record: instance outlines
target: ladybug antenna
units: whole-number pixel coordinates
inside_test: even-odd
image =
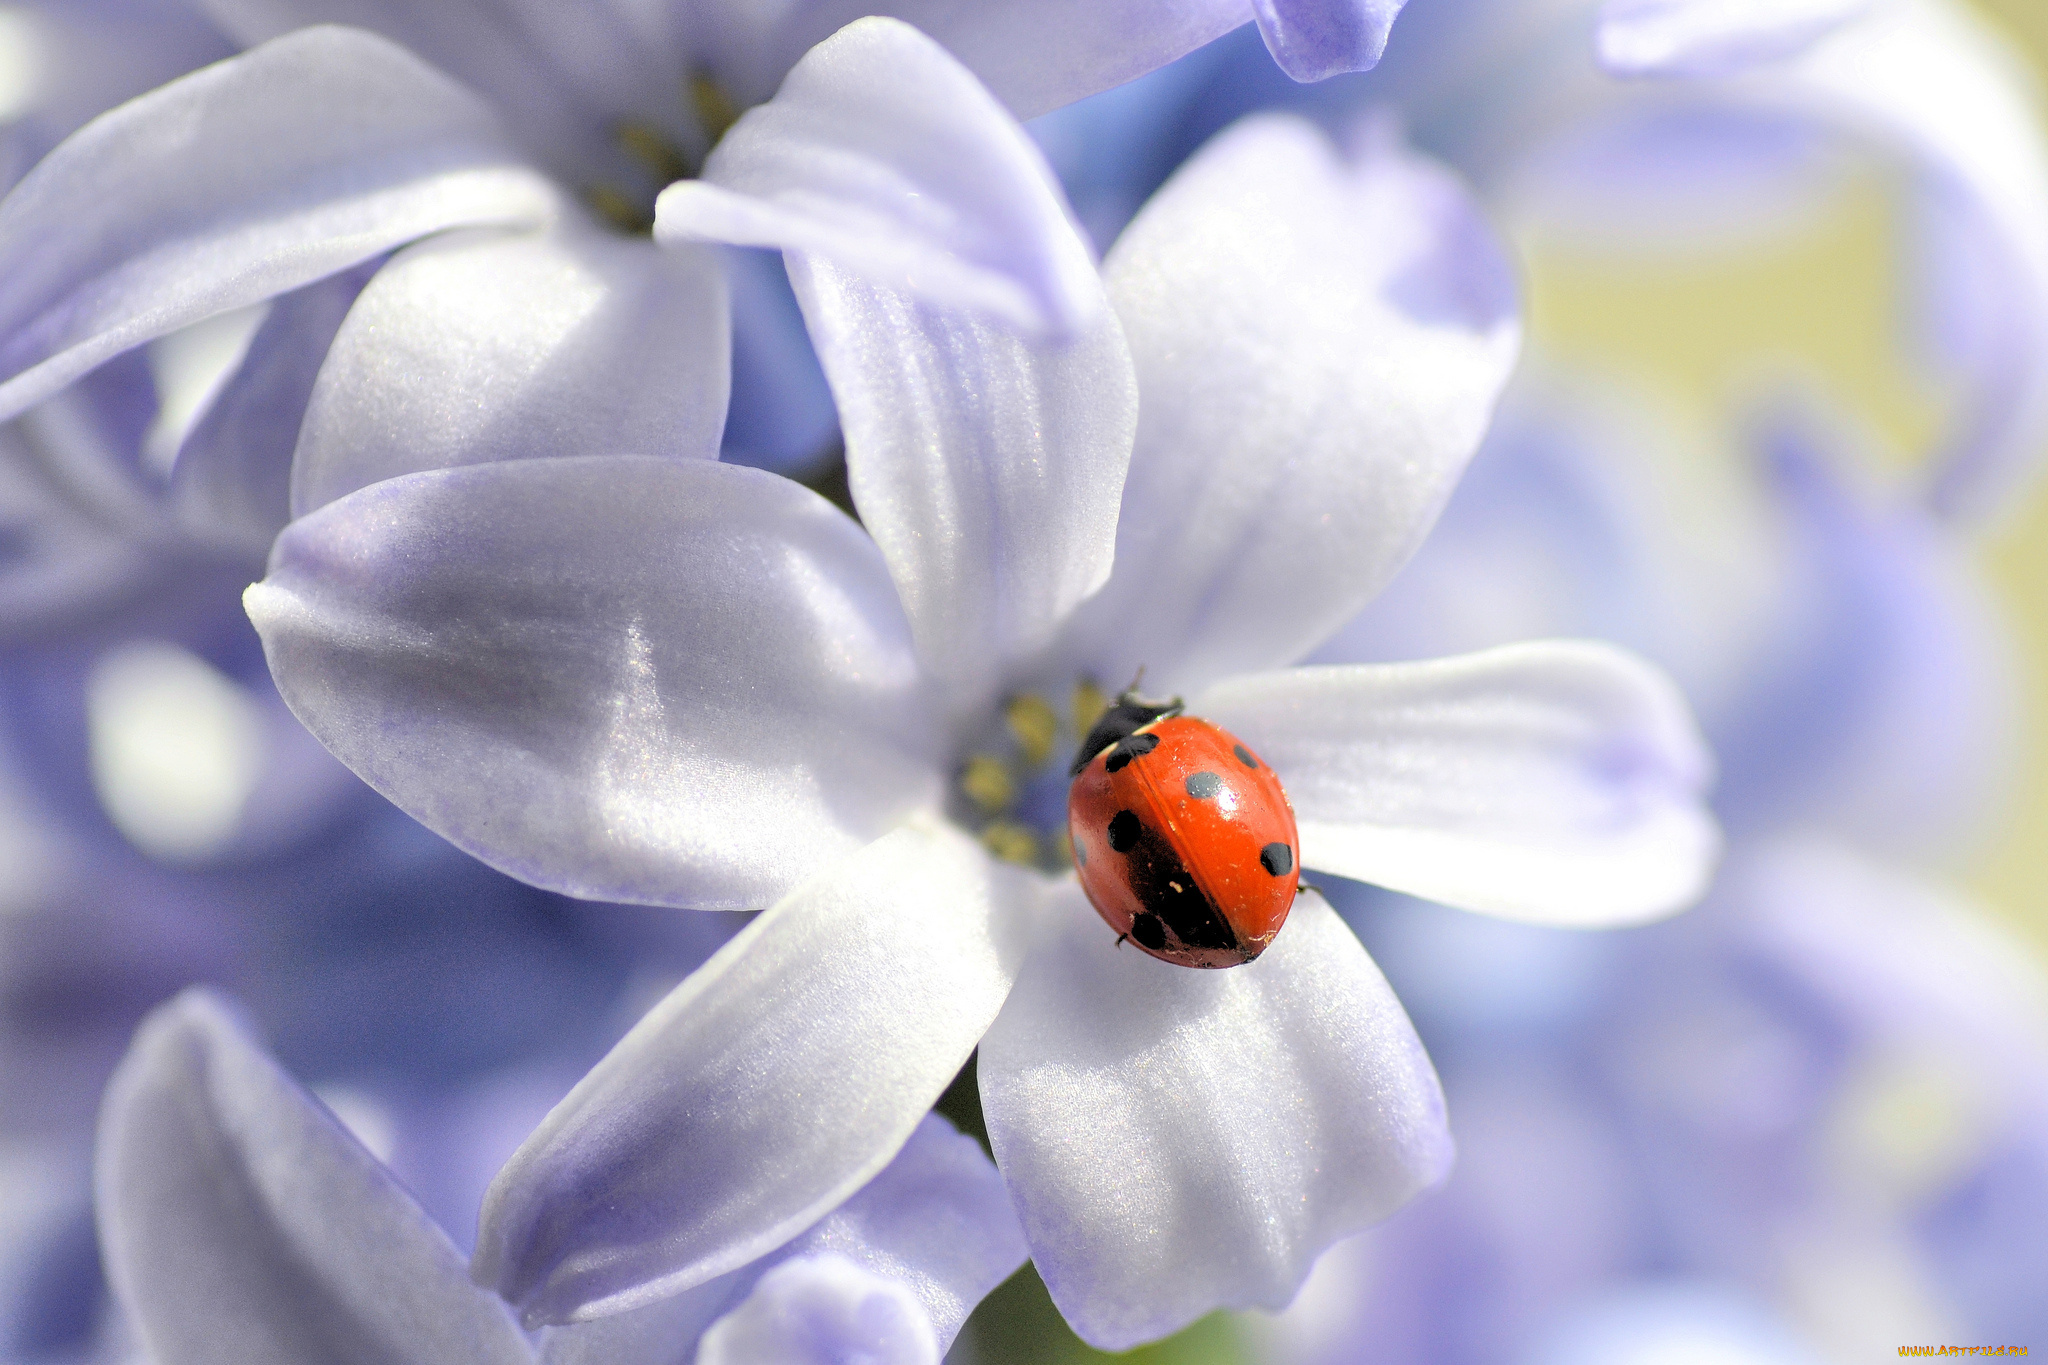
[[[1141,687],[1146,670],[1146,665],[1141,663],[1138,667],[1132,681],[1125,690],[1126,695],[1137,693]]]

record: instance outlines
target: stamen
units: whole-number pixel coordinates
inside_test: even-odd
[[[1076,683],[1072,691],[1071,706],[1074,732],[1078,736],[1085,736],[1109,706],[1109,698],[1093,680],[1084,678]]]
[[[1039,843],[1032,831],[1014,821],[997,820],[985,827],[980,834],[981,841],[991,854],[1002,861],[1025,866],[1037,866]]]
[[[653,218],[629,196],[611,186],[598,185],[587,188],[584,192],[585,203],[601,218],[622,232],[634,235],[646,235],[652,231]]]
[[[1027,770],[1042,767],[1050,758],[1057,738],[1059,723],[1057,715],[1052,706],[1036,694],[1024,694],[1011,699],[1006,705],[1005,714],[1010,730],[1019,747]]]
[[[1007,809],[1016,798],[1016,785],[1007,765],[999,758],[989,755],[975,755],[968,759],[960,779],[960,788],[985,812],[995,814]]]
[[[646,168],[657,184],[665,185],[690,175],[690,163],[684,152],[660,130],[651,124],[626,120],[614,128],[614,139],[622,150]]]
[[[741,112],[736,104],[715,78],[705,73],[697,73],[690,78],[688,89],[691,102],[706,137],[707,145],[715,144],[738,119]]]

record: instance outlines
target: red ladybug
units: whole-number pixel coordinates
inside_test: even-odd
[[[1181,701],[1153,702],[1127,690],[1090,730],[1073,765],[1067,813],[1074,861],[1082,887],[1105,922],[1150,955],[1188,967],[1221,968],[1249,962],[1265,950],[1287,917],[1299,887],[1298,842],[1294,813],[1279,779],[1241,740],[1207,721],[1184,715]]]

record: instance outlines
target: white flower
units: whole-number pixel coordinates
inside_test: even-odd
[[[798,485],[754,469],[626,456],[516,461],[410,475],[363,488],[288,528],[248,604],[292,708],[349,765],[434,829],[514,875],[576,894],[678,905],[772,907],[657,1008],[564,1101],[502,1173],[486,1209],[476,1270],[535,1322],[590,1318],[650,1303],[746,1263],[835,1205],[889,1160],[974,1049],[991,1139],[1047,1286],[1082,1336],[1113,1349],[1161,1336],[1219,1305],[1284,1305],[1322,1247],[1390,1212],[1448,1168],[1450,1146],[1434,1075],[1400,1007],[1357,942],[1312,891],[1259,962],[1217,974],[1184,970],[1118,947],[1070,877],[995,860],[988,846],[1051,869],[1065,781],[1047,763],[1067,695],[1146,674],[1252,744],[1287,782],[1300,819],[1302,863],[1497,913],[1578,925],[1635,921],[1680,907],[1702,885],[1716,837],[1699,801],[1709,768],[1681,702],[1645,665],[1599,645],[1539,644],[1435,664],[1286,669],[1365,605],[1421,541],[1479,438],[1518,341],[1511,282],[1491,238],[1451,179],[1370,133],[1347,155],[1302,123],[1269,118],[1222,137],[1163,190],[1110,255],[1098,319],[1069,344],[1038,341],[792,251],[790,269],[841,409],[861,527]],[[713,214],[668,203],[662,230],[714,231]],[[960,780],[992,764],[1014,785],[1009,797]]]

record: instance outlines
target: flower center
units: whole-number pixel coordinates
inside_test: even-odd
[[[700,175],[704,158],[694,156],[657,124],[628,119],[611,128],[611,139],[632,165],[646,173],[629,185],[610,180],[585,186],[583,194],[587,206],[603,221],[624,234],[644,236],[652,233],[655,201],[662,189],[677,181]],[[688,78],[686,91],[703,137],[705,155],[744,112],[716,78],[701,71]]]
[[[949,816],[979,838],[992,855],[1003,860],[1058,875],[1070,869],[1072,853],[1067,827],[1068,765],[1076,747],[1108,706],[1108,696],[1091,678],[1078,679],[1066,697],[1057,700],[1037,691],[1012,695],[957,768],[949,794]]]

